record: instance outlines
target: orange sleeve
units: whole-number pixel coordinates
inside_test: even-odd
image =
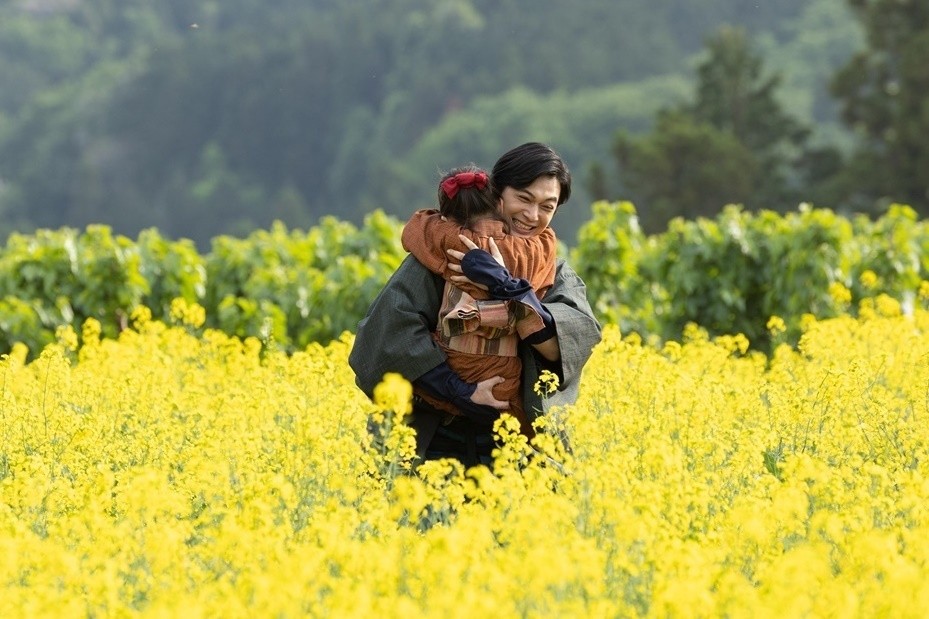
[[[401,236],[401,241],[403,248],[414,256],[421,264],[434,273],[447,277],[447,256],[445,251],[452,239],[459,245],[461,241],[457,238],[461,228],[455,222],[443,220],[436,209],[424,209],[415,212],[404,226]]]
[[[555,273],[555,263],[557,255],[557,239],[552,228],[547,228],[537,236],[526,238],[507,234],[499,238],[495,237],[495,241],[503,257],[505,266],[514,277],[523,278],[529,281],[533,289],[540,295],[553,285]]]
[[[458,237],[462,233],[480,246],[479,235],[451,220],[444,220],[436,209],[424,209],[415,212],[404,227],[401,236],[401,242],[404,249],[409,252],[430,271],[440,275],[447,280],[452,276],[461,274],[450,269],[446,249],[454,249],[464,252],[469,250]],[[487,299],[487,292],[473,285],[456,285],[476,299]]]

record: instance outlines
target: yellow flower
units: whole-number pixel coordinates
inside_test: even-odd
[[[78,337],[72,326],[69,324],[67,325],[62,325],[57,327],[56,332],[56,338],[61,346],[68,351],[75,351],[78,347]]]
[[[832,282],[829,286],[828,292],[830,296],[835,302],[841,306],[850,303],[852,299],[852,295],[850,290],[845,285],[840,282]]]
[[[672,361],[680,360],[682,356],[682,347],[680,343],[675,341],[667,341],[662,348],[662,354]]]
[[[356,387],[348,361],[350,338],[291,353],[262,351],[260,341],[166,326],[159,321],[99,342],[99,324],[89,319],[77,362],[55,341],[29,363],[23,346],[0,358],[0,538],[7,560],[0,563],[0,615],[7,616],[422,616],[500,615],[505,616],[921,616],[929,574],[927,525],[929,434],[922,410],[929,373],[929,311],[916,307],[908,318],[897,312],[895,299],[870,297],[864,315],[802,320],[804,336],[797,349],[781,344],[770,358],[732,353],[748,342],[736,335],[710,342],[696,329],[692,340],[656,346],[627,341],[608,327],[583,372],[577,403],[549,410],[530,441],[516,418],[503,413],[495,426],[494,465],[468,467],[451,458],[416,462],[414,430],[398,418],[410,405],[411,385],[397,374],[387,375],[376,393],[377,407]],[[557,384],[548,376],[537,385],[543,393]],[[372,425],[382,425],[379,446],[371,439]]]
[[[84,347],[91,347],[99,343],[102,332],[102,325],[96,318],[88,317],[85,320],[82,326],[82,339]]]
[[[886,294],[879,294],[876,299],[876,310],[881,316],[888,317],[894,317],[902,315],[902,305],[898,300]]]
[[[405,415],[412,412],[412,398],[413,392],[411,383],[398,373],[387,373],[381,382],[374,388],[374,401],[376,405],[385,410],[391,410],[400,415]]]
[[[152,320],[152,313],[149,307],[143,306],[138,306],[130,313],[130,320],[133,326],[136,330],[140,330]]]
[[[817,322],[817,319],[815,315],[810,313],[803,313],[800,318],[800,328],[805,332],[812,328]]]
[[[555,392],[559,386],[560,382],[557,375],[548,370],[543,370],[534,386],[533,385],[534,392],[542,397],[547,397]]]
[[[875,289],[879,283],[879,279],[875,272],[869,269],[864,271],[863,271],[859,278],[859,282],[861,283],[864,288],[871,290]]]
[[[925,280],[922,280],[919,285],[918,294],[919,299],[923,301],[929,301],[929,281]]]
[[[21,342],[15,342],[12,346],[9,356],[10,363],[15,367],[20,367],[25,365],[29,351],[29,347],[25,344]]]
[[[744,355],[747,351],[750,345],[748,338],[743,334],[739,333],[734,335],[724,335],[714,338],[714,342],[730,353],[736,353]]]
[[[768,321],[766,327],[772,337],[775,337],[786,331],[786,322],[780,317],[773,314]]]
[[[703,342],[708,341],[709,337],[708,331],[697,324],[693,322],[689,322],[684,326],[682,338],[684,342]]]
[[[183,298],[179,297],[172,300],[170,308],[170,316],[176,323],[189,326],[195,328],[201,327],[205,322],[205,309],[197,303],[189,303]]]

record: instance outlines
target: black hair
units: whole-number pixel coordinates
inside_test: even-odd
[[[571,195],[571,174],[562,158],[549,146],[536,142],[529,142],[516,147],[505,153],[497,160],[492,171],[492,190],[495,201],[500,199],[505,188],[510,187],[519,190],[526,188],[542,176],[550,176],[556,178],[560,186],[558,205],[565,203]]]
[[[469,165],[452,169],[442,176],[439,184],[438,195],[438,204],[441,215],[454,220],[463,226],[469,227],[475,220],[490,217],[504,221],[497,208],[497,204],[490,187],[489,176],[483,189],[474,183],[466,186],[459,186],[453,197],[449,197],[442,186],[445,181],[457,175],[467,173],[488,175],[485,171],[473,164]]]

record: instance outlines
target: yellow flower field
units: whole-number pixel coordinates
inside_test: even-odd
[[[143,308],[117,340],[100,340],[98,323],[88,321],[79,337],[67,329],[31,363],[20,348],[0,361],[0,617],[729,617],[922,617],[929,602],[929,313],[921,309],[906,317],[895,301],[881,297],[862,308],[859,319],[808,320],[798,348],[779,347],[770,359],[749,351],[740,335],[709,340],[698,327],[659,349],[609,328],[587,367],[578,405],[557,412],[572,441],[570,455],[546,432],[532,449],[516,434],[510,417],[498,425],[503,446],[493,471],[436,461],[410,472],[411,436],[393,411],[407,407],[410,387],[396,376],[384,381],[375,406],[356,389],[346,360],[352,337],[287,356],[254,340],[242,341],[202,328],[202,310],[179,303],[173,309],[174,325],[152,322]],[[368,421],[384,439],[371,444]]]

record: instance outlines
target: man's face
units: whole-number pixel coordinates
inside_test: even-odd
[[[516,236],[525,237],[531,237],[540,234],[550,223],[556,211],[560,194],[560,184],[554,176],[540,176],[530,185],[522,189],[507,187],[502,191],[499,203],[499,208],[502,215],[511,222],[510,233]]]

